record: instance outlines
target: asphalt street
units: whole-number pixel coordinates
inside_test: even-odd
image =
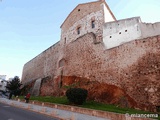
[[[19,108],[18,108],[8,105],[0,103],[0,120],[58,120],[58,119],[50,117],[34,112],[26,110]]]

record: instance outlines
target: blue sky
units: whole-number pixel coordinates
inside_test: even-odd
[[[7,75],[7,77],[22,76],[23,65],[28,61],[55,43],[60,40],[60,26],[71,11],[80,3],[90,2],[95,0],[35,0],[3,0],[0,3],[0,75]],[[160,8],[160,4],[159,0],[106,0],[107,3],[117,19],[122,19],[131,17],[140,16],[143,22],[156,22],[160,21],[160,13],[159,15]]]

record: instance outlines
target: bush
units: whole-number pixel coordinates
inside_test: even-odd
[[[71,88],[67,90],[66,93],[67,98],[69,101],[69,102],[74,104],[81,105],[85,102],[88,94],[88,91],[84,89],[80,88]]]

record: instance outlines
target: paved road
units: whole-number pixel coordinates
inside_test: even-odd
[[[18,108],[4,104],[0,103],[0,120],[57,120],[59,119],[49,117],[41,114],[39,114],[35,112],[30,111]]]

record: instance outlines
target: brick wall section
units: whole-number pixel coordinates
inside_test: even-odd
[[[62,54],[63,49],[62,50],[61,46],[59,41],[58,43],[52,46],[34,58],[25,64],[23,69],[22,82],[23,83],[35,80],[39,78],[44,78],[48,76],[53,77],[54,77],[55,74],[57,74],[58,62],[60,58],[63,53]],[[62,51],[60,51],[61,49]]]

